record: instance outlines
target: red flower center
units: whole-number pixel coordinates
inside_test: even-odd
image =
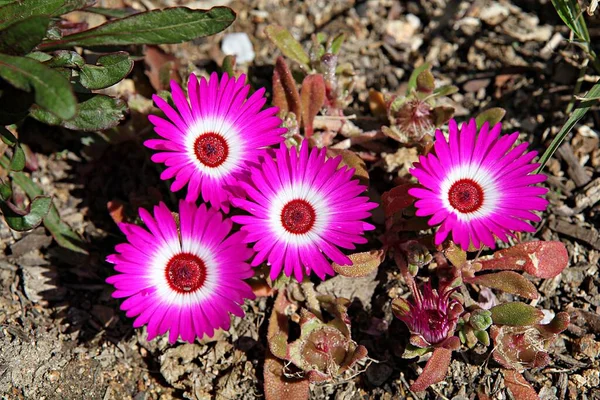
[[[314,208],[309,203],[304,200],[298,200],[300,199],[291,201],[284,206],[281,215],[281,222],[284,228],[289,232],[295,234],[303,234],[308,232],[313,227],[316,216]]]
[[[229,147],[226,141],[222,136],[212,132],[201,134],[195,141],[194,146],[194,151],[197,158],[200,162],[208,167],[214,168],[219,166],[225,162],[228,156]]]
[[[484,199],[484,193],[482,187],[474,181],[470,179],[461,179],[454,183],[451,187],[448,193],[449,204],[455,209],[463,213],[468,213],[476,211],[482,206]]]
[[[206,278],[206,267],[203,261],[197,256],[187,253],[182,253],[174,256],[168,262],[165,273],[168,284],[175,291],[181,293],[187,293],[195,291],[202,287]]]

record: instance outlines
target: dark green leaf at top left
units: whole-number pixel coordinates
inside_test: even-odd
[[[76,99],[72,91],[70,82],[62,75],[58,72],[33,59],[22,57],[18,57],[0,54],[0,76],[17,88],[29,92],[33,89],[35,93],[35,103],[44,109],[63,119],[67,120],[73,117],[76,112]]]
[[[51,16],[60,15],[64,9],[65,1],[63,0],[30,0],[22,1],[23,0],[10,3],[4,6],[0,7],[0,31],[11,25],[19,21],[21,21],[33,16]]]
[[[102,89],[114,85],[126,77],[132,70],[134,63],[130,58],[128,53],[124,52],[118,52],[116,53],[104,55],[98,58],[97,65],[82,65],[80,75],[80,83],[85,87],[92,90]]]
[[[15,55],[23,55],[28,53],[41,42],[45,35],[50,19],[48,16],[34,16],[15,23],[0,32],[0,52]]]

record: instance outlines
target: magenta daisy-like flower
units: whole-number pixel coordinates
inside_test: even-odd
[[[310,151],[305,140],[298,153],[296,148],[287,149],[283,143],[275,152],[275,161],[270,157],[264,158],[260,165],[251,168],[248,182],[241,183],[249,199],[234,199],[232,204],[249,212],[250,216],[233,216],[233,221],[243,225],[241,230],[247,232],[246,243],[256,242],[253,248],[257,253],[252,262],[253,267],[267,260],[271,267],[270,278],[275,279],[283,269],[286,276],[293,274],[299,282],[313,270],[322,280],[327,274],[333,275],[334,271],[326,257],[341,265],[349,265],[353,263],[339,248],[354,249],[356,243],[367,243],[363,235],[365,230],[373,230],[374,226],[361,220],[370,216],[370,211],[378,205],[370,202],[367,196],[361,195],[367,188],[353,178],[354,169],[338,168],[342,157],[326,160],[325,149],[314,148]]]
[[[471,119],[468,123],[464,123],[459,130],[454,119],[449,122],[449,142],[440,131],[436,131],[434,148],[435,152],[421,157],[410,171],[424,188],[410,188],[409,193],[418,199],[415,203],[418,216],[432,216],[428,222],[430,227],[442,223],[435,236],[436,245],[442,243],[452,231],[452,240],[466,250],[471,246],[478,249],[483,244],[491,248],[495,248],[495,236],[505,242],[514,231],[534,232],[535,228],[527,221],[539,221],[540,217],[531,211],[544,211],[549,201],[542,198],[548,189],[532,185],[545,181],[546,175],[531,173],[540,165],[532,162],[538,153],[534,151],[526,152],[527,142],[513,147],[519,132],[501,136],[501,124],[496,124],[491,130],[486,122],[478,133],[475,120]]]
[[[109,256],[106,261],[113,263],[118,274],[108,278],[107,282],[116,288],[113,297],[126,299],[121,306],[128,317],[136,317],[133,327],[140,327],[147,324],[148,341],[169,331],[169,342],[174,343],[180,335],[184,341],[193,342],[196,337],[202,338],[205,334],[212,338],[215,329],[221,328],[227,330],[230,326],[230,313],[242,317],[244,313],[240,306],[246,298],[255,298],[251,288],[242,280],[253,276],[253,271],[245,261],[254,253],[242,242],[244,235],[241,231],[228,236],[233,223],[216,210],[182,201],[180,205],[178,223],[164,203],[154,208],[154,217],[146,210],[140,208],[140,216],[149,231],[132,224],[122,223],[118,225],[129,241],[116,246],[117,253]]]
[[[201,193],[203,200],[228,213],[231,193],[240,172],[247,167],[248,162],[256,161],[262,149],[282,141],[286,128],[280,128],[281,120],[275,115],[279,108],[273,107],[261,111],[266,101],[263,87],[247,98],[251,86],[246,84],[244,75],[237,79],[224,74],[219,81],[217,74],[213,73],[208,81],[204,77],[199,82],[195,75],[190,75],[188,86],[188,98],[176,82],[171,82],[172,95],[177,111],[156,94],[152,98],[169,120],[151,114],[148,119],[154,124],[156,133],[165,139],[149,139],[144,143],[147,147],[159,151],[151,157],[153,162],[164,163],[167,167],[161,175],[161,179],[175,179],[171,186],[171,191],[178,191],[188,184],[186,200],[195,202]]]

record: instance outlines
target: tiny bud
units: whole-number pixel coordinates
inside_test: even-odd
[[[492,322],[491,312],[489,310],[480,309],[473,311],[469,320],[470,325],[476,330],[480,331],[488,329]]]

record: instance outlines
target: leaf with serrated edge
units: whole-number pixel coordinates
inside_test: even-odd
[[[43,43],[40,48],[45,50],[68,46],[81,46],[86,47],[93,46],[147,44],[169,44],[180,43],[220,32],[229,26],[235,19],[235,14],[229,7],[214,7],[209,10],[194,10],[184,7],[175,7],[162,10],[156,10],[135,14],[125,18],[109,21],[104,24],[89,30],[64,37],[60,40]]]
[[[76,109],[76,100],[71,88],[69,81],[56,71],[35,60],[24,57],[18,57],[0,54],[0,76],[19,89],[29,91],[34,90],[35,99],[35,103],[44,109],[63,119],[70,119],[75,115]]]
[[[103,89],[111,86],[117,83],[126,77],[132,70],[134,63],[126,52],[118,52],[104,55],[98,58],[97,65],[82,65],[80,75],[80,83],[85,87],[91,90]]]
[[[104,95],[96,94],[79,104],[79,109],[77,114],[73,119],[66,121],[62,121],[56,118],[40,109],[32,108],[31,113],[32,117],[44,123],[51,125],[59,125],[69,129],[84,131],[99,131],[108,129],[118,125],[121,120],[124,119],[128,109],[124,101]]]

